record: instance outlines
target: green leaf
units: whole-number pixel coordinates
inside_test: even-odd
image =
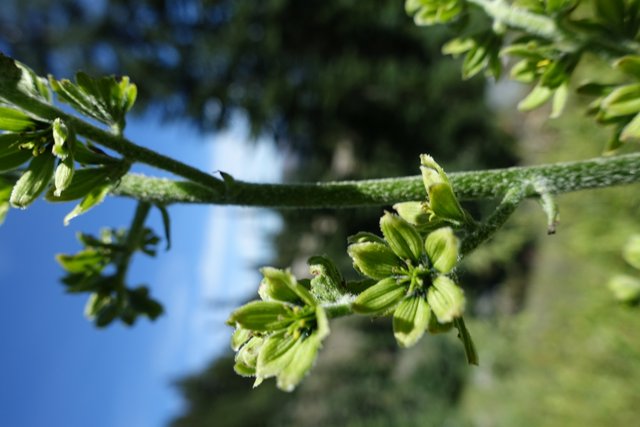
[[[539,107],[549,100],[553,94],[554,90],[548,87],[538,84],[532,90],[524,99],[520,101],[517,107],[521,111],[530,111]]]
[[[619,31],[624,27],[625,13],[625,4],[624,0],[593,0],[594,17],[604,24],[610,29]]]
[[[614,90],[602,100],[601,107],[605,114],[605,118],[611,118],[640,113],[640,84],[630,84],[621,86]]]
[[[73,255],[61,254],[56,255],[56,259],[63,269],[71,273],[83,273],[96,274],[100,272],[108,262],[109,260],[103,252],[92,249],[85,249]]]
[[[613,63],[613,66],[623,72],[632,77],[636,79],[640,79],[640,56],[636,55],[628,55],[619,59]]]
[[[82,72],[76,73],[75,84],[65,79],[59,81],[50,76],[49,80],[52,87],[62,101],[67,103],[83,114],[115,127],[121,131],[125,123],[124,117],[133,105],[137,94],[137,87],[130,82],[128,77],[122,77],[119,81],[113,76],[94,78]]]
[[[427,300],[432,310],[437,317],[439,322],[444,323],[450,322],[459,317],[463,314],[466,302],[462,289],[457,286],[452,280],[445,276],[440,275],[433,281],[433,285],[429,289],[427,295]]]
[[[18,208],[25,208],[36,200],[39,195],[43,192],[50,182],[54,172],[55,162],[55,157],[47,152],[33,158],[24,174],[18,180],[13,188],[10,201],[12,206]]]
[[[79,204],[75,206],[73,210],[66,215],[63,221],[65,225],[68,225],[71,220],[85,213],[102,202],[113,187],[113,183],[106,183],[90,190],[84,197]]]
[[[429,259],[437,271],[443,273],[447,273],[451,271],[458,261],[459,253],[459,241],[450,227],[443,227],[429,234],[425,242],[425,249]]]
[[[279,302],[253,301],[233,311],[227,323],[253,331],[263,331],[267,332],[285,328],[292,322],[292,315],[291,310],[286,304]]]
[[[0,130],[11,132],[22,132],[35,129],[36,127],[36,121],[21,111],[8,107],[0,106]]]
[[[374,314],[383,313],[393,308],[405,295],[407,291],[405,284],[400,284],[393,278],[386,278],[367,289],[357,296],[352,305],[353,310],[358,313],[367,314]]]
[[[455,56],[466,52],[472,49],[476,44],[474,38],[457,38],[451,40],[443,45],[442,49],[442,53]]]
[[[0,172],[5,172],[14,170],[18,168],[28,161],[32,156],[31,150],[21,149],[17,144],[7,148],[0,146]],[[0,135],[1,137],[6,135]]]
[[[556,118],[560,117],[566,105],[567,100],[569,92],[568,83],[565,82],[557,88],[553,96],[552,103],[552,110],[549,118]]]
[[[404,260],[410,260],[414,262],[418,262],[422,256],[423,250],[423,242],[418,232],[411,224],[399,216],[386,212],[380,219],[380,228],[389,246],[398,257]]]
[[[112,167],[101,167],[97,168],[86,168],[75,171],[71,180],[68,186],[57,195],[53,188],[46,194],[46,200],[53,202],[65,202],[79,199],[84,197],[90,192],[95,189],[103,186],[109,184],[109,178],[113,171]]]
[[[424,297],[420,295],[415,295],[403,299],[394,311],[393,320],[393,329],[396,340],[401,347],[410,347],[417,343],[423,335],[428,324],[431,314],[430,309]]]
[[[0,91],[5,99],[28,96],[50,104],[51,99],[49,90],[44,80],[36,75],[32,70],[19,62],[0,53]]]
[[[166,206],[161,204],[154,205],[157,207],[161,214],[166,244],[165,250],[168,251],[171,247],[171,226],[170,217]]]
[[[140,314],[145,315],[148,319],[153,320],[157,319],[164,312],[164,308],[160,303],[149,296],[149,289],[145,286],[141,286],[134,289],[127,289],[126,292],[130,308],[133,310],[135,315]]]
[[[7,214],[10,208],[10,196],[13,185],[14,184],[0,176],[0,224],[1,226],[4,222]]]
[[[83,165],[98,165],[121,164],[121,160],[109,156],[98,148],[91,145],[88,147],[77,141],[74,147],[74,157],[77,162]]]
[[[403,266],[402,262],[388,246],[378,243],[369,242],[365,243],[359,243],[353,244],[348,247],[348,255],[352,258],[354,266],[358,271],[365,275],[374,279],[382,279],[398,273]]]

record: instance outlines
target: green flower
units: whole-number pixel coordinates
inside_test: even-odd
[[[325,311],[303,282],[298,282],[290,272],[268,267],[261,270],[264,277],[259,289],[260,301],[252,301],[234,311],[227,322],[237,328],[230,343],[236,353],[234,370],[240,375],[256,377],[254,387],[259,385],[265,378],[276,377],[278,388],[291,392],[312,367],[323,339],[329,334],[328,320]]]
[[[433,315],[440,324],[448,324],[461,317],[464,310],[465,300],[463,292],[447,274],[451,272],[456,264],[459,256],[458,249],[459,243],[451,228],[445,227],[430,233],[424,242],[414,226],[399,216],[386,212],[379,223],[384,239],[364,236],[349,246],[348,251],[356,269],[364,275],[376,280],[375,284],[358,295],[352,305],[354,311],[365,314],[387,314],[393,312],[393,326],[396,339],[401,346],[406,347],[414,345],[429,327]]]

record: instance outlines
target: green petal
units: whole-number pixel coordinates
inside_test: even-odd
[[[287,327],[291,322],[291,311],[284,303],[278,302],[253,301],[234,311],[229,318],[228,323],[236,325],[240,327],[254,331],[271,331]]]
[[[424,333],[429,321],[431,314],[429,306],[423,296],[412,296],[403,299],[395,310],[393,318],[393,325],[394,335],[398,343],[402,347],[410,347],[417,343]]]
[[[431,185],[429,192],[429,205],[432,212],[439,218],[456,223],[462,223],[466,220],[466,216],[453,191],[451,185],[443,183]]]
[[[380,221],[380,227],[385,239],[395,254],[403,260],[409,259],[415,262],[419,260],[422,254],[423,246],[421,237],[415,228],[408,222],[397,215],[385,212]]]
[[[285,330],[270,336],[264,343],[257,358],[256,371],[256,376],[260,379],[268,378],[278,375],[290,362],[295,352],[296,348],[301,342],[301,340],[285,333]]]
[[[364,314],[369,314],[382,313],[394,307],[404,296],[406,292],[406,286],[403,284],[398,284],[394,278],[387,278],[380,281],[360,294],[355,300],[352,305],[353,311]]]
[[[398,269],[403,266],[402,262],[388,246],[379,243],[369,242],[352,244],[348,248],[348,255],[352,258],[355,268],[363,274],[374,279],[383,279],[397,273]]]
[[[428,289],[427,299],[430,306],[440,323],[447,323],[461,316],[464,310],[465,304],[465,298],[462,289],[457,286],[452,280],[445,276],[438,276],[434,281],[432,286]]]
[[[442,273],[447,273],[451,271],[458,261],[459,251],[459,241],[450,227],[443,227],[429,234],[425,242],[425,249],[429,258],[436,270]]]
[[[288,364],[281,370],[277,376],[277,387],[283,391],[290,392],[296,387],[313,366],[316,359],[317,353],[321,345],[321,339],[316,332],[302,341],[295,349]]]
[[[288,272],[270,267],[265,267],[260,270],[264,277],[260,284],[258,292],[261,298],[265,301],[272,301],[295,302],[299,300],[298,296],[292,289],[295,285],[296,280],[292,274]]]

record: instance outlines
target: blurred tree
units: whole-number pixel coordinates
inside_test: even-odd
[[[37,71],[68,75],[80,67],[88,72],[126,74],[141,82],[139,99],[160,107],[170,117],[190,117],[204,128],[227,126],[235,111],[247,116],[254,134],[267,134],[308,157],[331,157],[337,145],[360,161],[355,172],[347,161],[336,161],[331,171],[335,177],[368,176],[382,172],[368,165],[374,156],[387,158],[384,176],[416,169],[405,162],[409,157],[414,164],[415,153],[428,151],[461,169],[481,165],[504,166],[515,162],[508,148],[508,139],[487,120],[487,109],[482,103],[483,83],[460,83],[458,65],[440,58],[440,46],[444,40],[442,32],[417,28],[404,13],[402,3],[377,0],[364,3],[351,0],[318,1],[180,0],[101,1],[65,0],[52,3],[36,0],[5,0],[0,18],[0,43],[11,55],[35,67]],[[311,171],[327,171],[326,162]]]

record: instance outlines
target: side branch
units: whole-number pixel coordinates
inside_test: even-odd
[[[188,182],[154,178],[128,173],[114,191],[114,195],[130,197],[145,201],[164,204],[179,203],[194,203],[281,208],[343,208],[390,205],[398,202],[425,199],[426,195],[421,176],[369,180],[300,184],[260,184],[234,181],[226,192],[210,191],[200,185]],[[462,200],[497,199],[504,197],[510,189],[517,185],[527,189],[523,197],[539,196],[535,189],[525,184],[544,178],[547,192],[557,194],[640,182],[640,152],[616,157],[605,157],[582,161],[527,167],[520,167],[448,174],[458,198]]]

